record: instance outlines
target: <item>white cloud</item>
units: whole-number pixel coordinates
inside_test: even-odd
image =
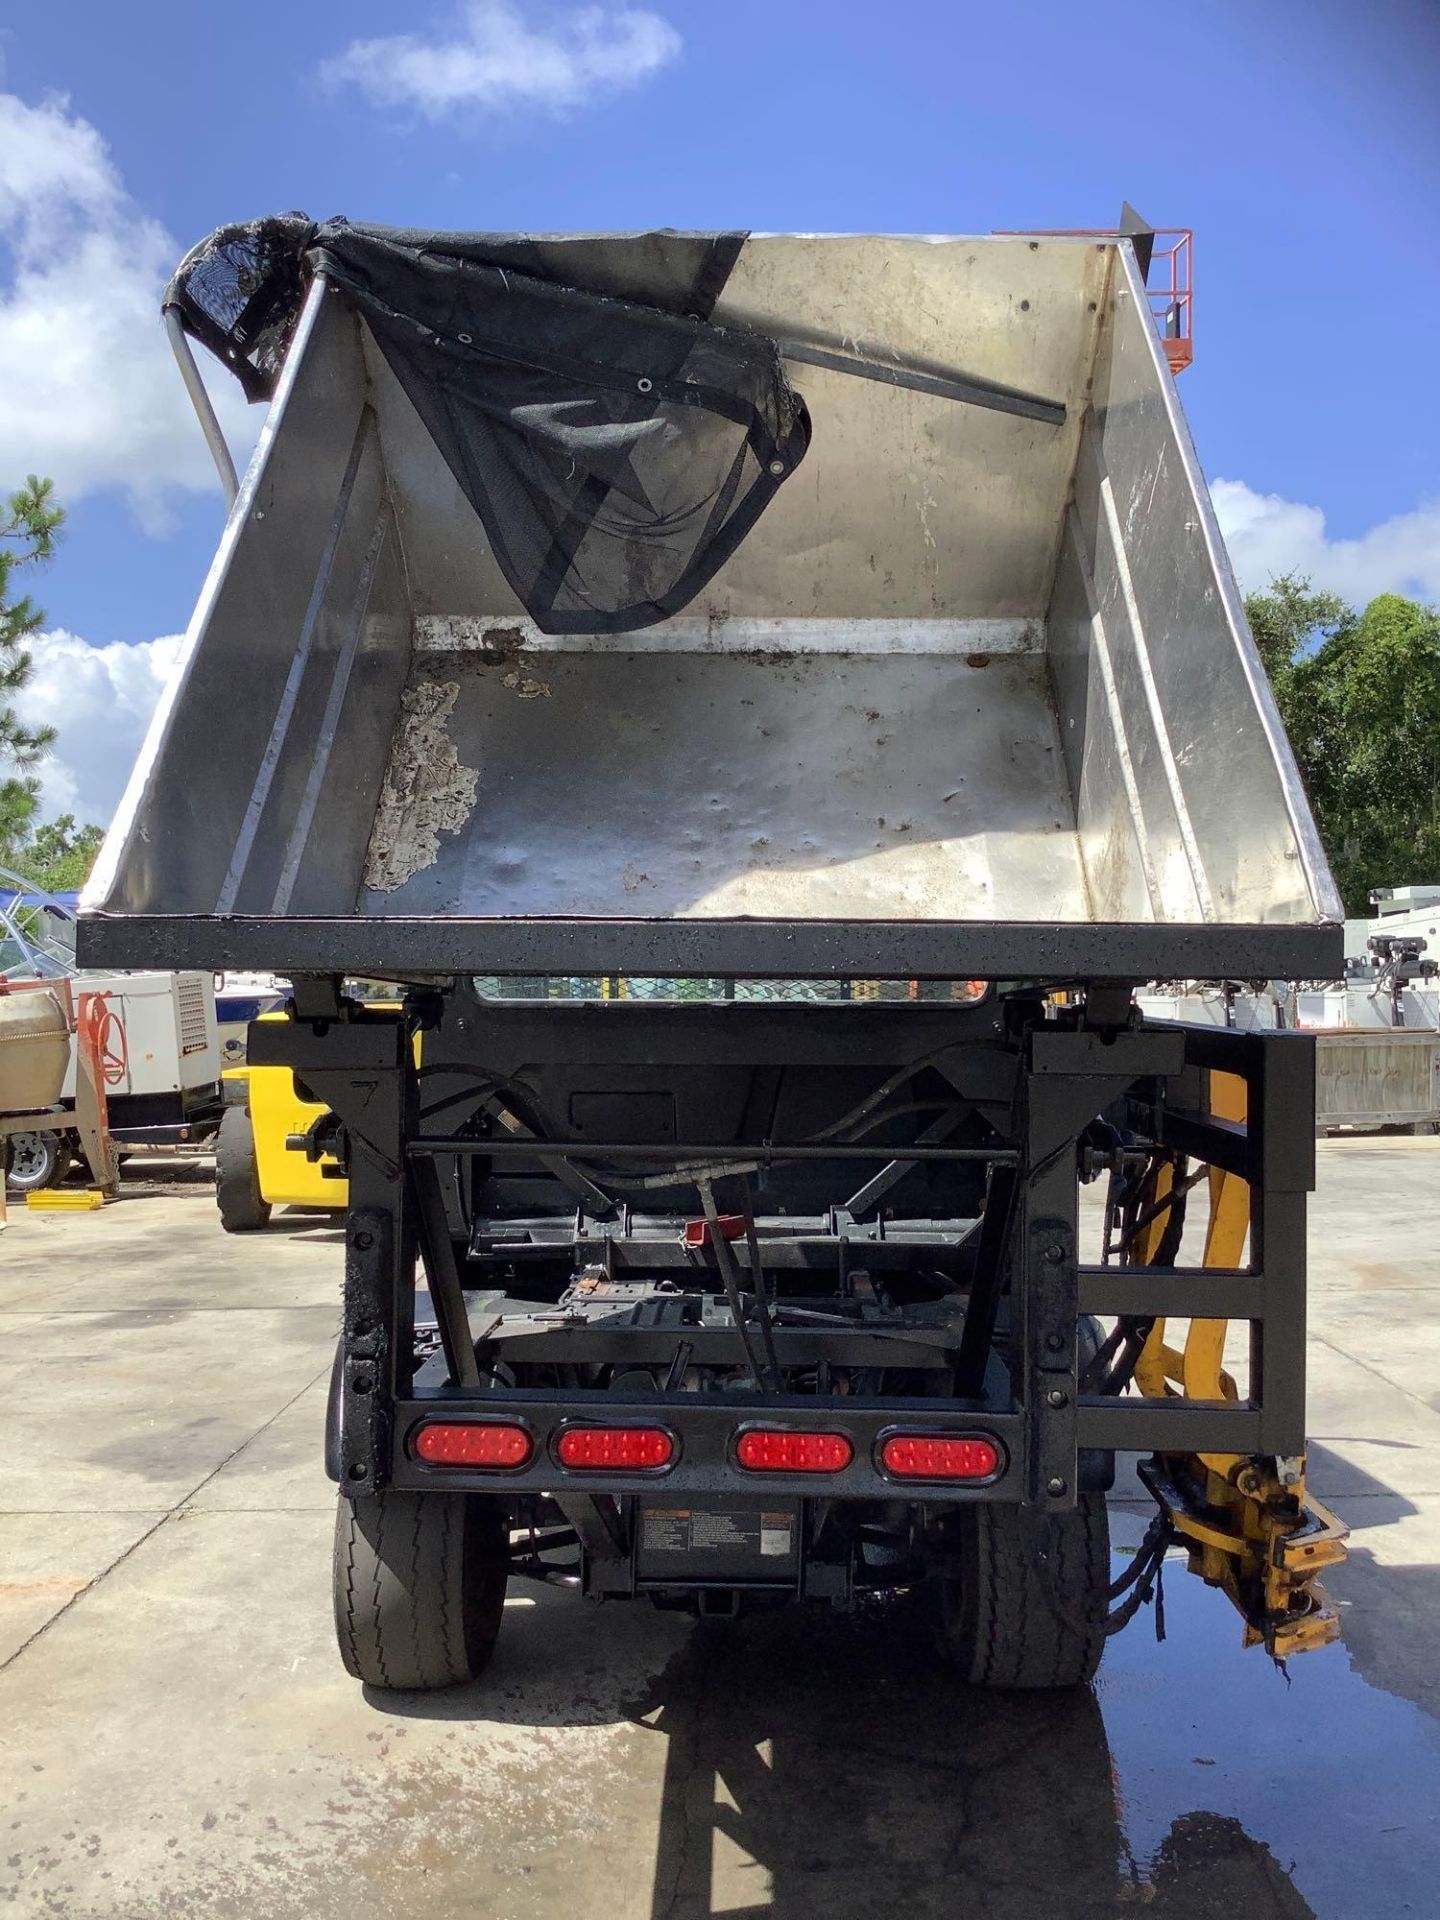
[[[57,96],[32,107],[12,94],[0,93],[0,429],[0,489],[16,485],[30,471],[53,477],[62,503],[105,488],[124,491],[147,530],[161,533],[167,524],[167,497],[175,491],[219,491],[214,469],[171,357],[158,310],[163,288],[182,251],[170,234],[131,200],[98,132]],[[213,389],[217,409],[238,458],[247,457],[260,423],[231,378],[216,367]]]
[[[32,679],[13,701],[23,723],[56,727],[58,736],[53,751],[35,770],[41,782],[41,818],[73,813],[79,822],[108,823],[121,796],[160,695],[180,655],[183,636],[174,635],[132,645],[117,643],[96,647],[62,628],[43,632],[27,643],[32,657]]]
[[[1321,508],[1257,492],[1241,481],[1217,479],[1211,489],[1216,512],[1242,590],[1263,590],[1273,577],[1292,571],[1309,577],[1315,588],[1337,593],[1359,608],[1380,592],[1398,592],[1428,603],[1440,603],[1440,501],[1384,521],[1355,538],[1330,538]]]
[[[462,8],[449,35],[428,39],[408,34],[358,40],[322,68],[322,77],[333,84],[354,83],[376,106],[416,108],[427,119],[440,120],[465,109],[531,107],[561,111],[640,84],[674,60],[682,50],[681,36],[667,21],[649,10],[592,5],[554,18],[546,25],[531,25],[512,0],[471,0]]]

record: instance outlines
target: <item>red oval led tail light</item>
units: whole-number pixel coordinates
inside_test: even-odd
[[[1002,1462],[998,1445],[988,1437],[914,1433],[896,1433],[885,1438],[880,1448],[879,1461],[882,1470],[895,1479],[969,1481],[984,1481],[993,1478],[1000,1470]]]
[[[848,1467],[854,1458],[853,1444],[845,1434],[837,1432],[805,1432],[779,1429],[751,1428],[739,1434],[735,1450],[736,1463],[745,1471],[766,1473],[837,1473]]]
[[[555,1440],[555,1456],[563,1467],[579,1471],[655,1471],[671,1464],[676,1456],[675,1438],[667,1429],[657,1426],[576,1426],[564,1428]]]
[[[529,1463],[534,1451],[533,1439],[528,1430],[518,1422],[432,1421],[421,1426],[413,1437],[412,1446],[415,1456],[429,1465],[481,1469],[517,1469]]]

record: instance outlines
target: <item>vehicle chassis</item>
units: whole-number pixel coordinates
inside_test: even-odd
[[[359,1007],[330,975],[298,979],[291,1022],[251,1028],[251,1062],[292,1067],[301,1091],[336,1117],[307,1142],[311,1153],[340,1151],[348,1178],[344,1310],[326,1464],[351,1500],[392,1490],[489,1494],[517,1529],[563,1515],[589,1594],[683,1591],[709,1611],[733,1608],[753,1577],[648,1579],[636,1538],[639,1503],[663,1477],[665,1499],[792,1502],[803,1519],[800,1552],[767,1583],[845,1604],[865,1585],[852,1543],[824,1525],[837,1510],[908,1514],[912,1539],[928,1513],[978,1502],[1018,1503],[1042,1515],[1071,1510],[1084,1489],[1109,1486],[1115,1454],[1141,1454],[1166,1526],[1186,1535],[1196,1570],[1232,1590],[1252,1637],[1280,1652],[1331,1633],[1310,1574],[1337,1554],[1335,1529],[1303,1504],[1306,1193],[1314,1186],[1313,1045],[1304,1034],[1189,1028],[1139,1019],[1126,981],[1095,982],[1048,1001],[1040,984],[996,983],[979,1005],[593,1002],[530,1003],[481,999],[467,979],[409,987],[399,1008]],[[816,1231],[761,1232],[764,1267],[825,1268],[838,1297],[848,1276],[910,1259],[926,1228],[886,1233],[883,1188],[923,1162],[982,1163],[989,1196],[979,1219],[927,1230],[963,1279],[955,1313],[856,1311],[847,1324],[774,1325],[778,1366],[879,1369],[906,1391],[699,1393],[682,1384],[689,1365],[745,1365],[745,1341],[734,1320],[649,1299],[651,1324],[614,1309],[628,1273],[706,1263],[675,1230],[633,1232],[632,1210],[595,1191],[595,1163],[669,1170],[671,1196],[740,1167],[759,1173],[812,1159],[866,1183]],[[934,1066],[986,1138],[954,1144],[954,1116],[904,1146],[739,1140],[538,1137],[530,1126],[473,1124],[481,1090],[539,1062],[604,1067],[612,1084],[637,1060],[683,1071],[713,1061],[795,1069],[870,1066],[878,1077]],[[1080,1258],[1077,1185],[1119,1164],[1190,1158],[1248,1184],[1250,1266],[1223,1269]],[[1088,1391],[1078,1330],[1084,1316],[1114,1316],[1141,1330],[1172,1318],[1248,1321],[1250,1367],[1243,1399]],[[484,1283],[527,1243],[466,1214],[464,1168],[552,1175],[575,1206],[541,1251],[567,1254],[598,1297],[542,1310],[506,1302]],[[983,1484],[894,1482],[878,1464],[885,1433],[955,1433],[958,1426],[994,1441],[1002,1464]],[[674,1461],[646,1487],[634,1470],[567,1472],[553,1445],[571,1423],[663,1423],[677,1442]],[[491,1470],[426,1464],[413,1450],[417,1428],[439,1416],[523,1422],[536,1443],[525,1466]],[[855,1445],[852,1465],[835,1475],[740,1472],[735,1436],[759,1416],[792,1432],[844,1431]],[[1219,1578],[1213,1543],[1225,1520],[1198,1462],[1232,1463],[1268,1518],[1248,1582]],[[517,1363],[654,1370],[654,1390],[515,1384]],[[1246,1120],[1219,1118],[1208,1095],[1217,1072],[1244,1082]],[[437,1339],[426,1340],[416,1275],[422,1265]],[[1279,1565],[1306,1575],[1276,1587]]]

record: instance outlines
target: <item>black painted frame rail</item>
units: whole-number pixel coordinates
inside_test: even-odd
[[[973,1497],[1019,1498],[1044,1510],[1074,1502],[1084,1450],[1292,1456],[1304,1451],[1305,1205],[1314,1180],[1314,1040],[1306,1034],[1237,1032],[1148,1021],[1112,1030],[1086,1027],[1071,1014],[1006,1034],[1000,1005],[876,1009],[854,1027],[870,1065],[944,1060],[947,1076],[972,1084],[1007,1130],[988,1146],[739,1142],[697,1145],[425,1134],[412,1043],[415,1025],[438,1017],[434,995],[420,995],[406,1012],[356,1009],[253,1028],[252,1064],[285,1065],[344,1122],[350,1147],[345,1324],[337,1456],[344,1486],[357,1495],[391,1484],[429,1484],[407,1451],[407,1426],[424,1411],[500,1415],[537,1402],[536,1389],[468,1391],[451,1359],[415,1367],[416,1255],[423,1260],[437,1314],[452,1312],[447,1355],[468,1335],[503,1347],[503,1338],[470,1327],[446,1260],[436,1187],[423,1177],[463,1153],[515,1161],[608,1158],[679,1163],[774,1158],[988,1160],[1014,1185],[1001,1266],[1010,1306],[1003,1340],[1009,1385],[935,1404],[900,1396],[846,1398],[846,1421],[965,1422],[1002,1431],[1009,1460],[1003,1489],[977,1488]],[[1251,1184],[1250,1268],[1215,1270],[1098,1266],[1080,1258],[1077,1171],[1081,1141],[1096,1115],[1126,1112],[1133,1131],[1226,1166]],[[548,1021],[543,1008],[485,1009],[460,994],[438,1030],[448,1056],[437,1071],[485,1074],[530,1056],[541,1026],[564,1051],[656,1061],[716,1057],[820,1058],[844,1044],[851,1008],[630,1007],[619,1022],[569,1007]],[[1251,1332],[1248,1399],[1211,1401],[1082,1395],[1076,1343],[1078,1317],[1087,1312],[1247,1321]],[[882,1366],[886,1339],[896,1367],[923,1368],[931,1341],[941,1367],[950,1331],[858,1324],[834,1329],[835,1348]],[[747,1406],[665,1394],[644,1400],[704,1452]],[[547,1351],[577,1341],[592,1360],[627,1359],[627,1326],[515,1330]],[[1237,1074],[1248,1088],[1244,1124],[1210,1114],[1206,1073]],[[829,1332],[807,1328],[789,1343],[818,1353]],[[826,1411],[814,1400],[784,1415],[812,1426]],[[559,1396],[544,1391],[538,1402],[560,1417]],[[857,1479],[835,1494],[862,1497]],[[599,1402],[619,1416],[624,1396]],[[704,1337],[719,1351],[724,1330]]]
[[[323,918],[86,913],[79,918],[78,944],[81,964],[126,967],[262,968],[288,974],[327,973],[422,979],[450,974],[579,975],[629,974],[650,977],[988,979],[1008,980],[1330,978],[1342,971],[1343,929],[1337,925],[1298,925],[1063,922],[557,919],[527,920],[350,916]]]
[[[893,1160],[981,1162],[1012,1165],[1019,1159],[1015,1150],[1001,1145],[948,1147],[885,1143],[873,1145],[769,1142],[697,1144],[677,1141],[654,1144],[555,1139],[547,1137],[514,1138],[458,1136],[423,1138],[409,1142],[405,1150],[410,1158],[463,1155],[503,1158],[660,1161],[674,1164],[681,1173],[688,1167],[698,1172],[714,1164],[738,1162]]]

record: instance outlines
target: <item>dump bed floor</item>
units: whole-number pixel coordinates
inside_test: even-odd
[[[405,915],[875,918],[898,912],[917,919],[1020,919],[1045,900],[1057,919],[1087,918],[1084,880],[1044,654],[619,653],[609,648],[486,658],[466,650],[415,655],[368,854],[362,912]]]

